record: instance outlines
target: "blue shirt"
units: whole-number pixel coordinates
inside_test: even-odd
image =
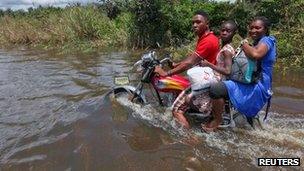
[[[276,39],[272,36],[265,36],[258,42],[267,45],[268,49],[267,53],[261,60],[262,77],[257,84],[245,84],[233,81],[232,80],[224,81],[225,86],[226,85],[230,100],[234,107],[241,113],[248,117],[252,117],[256,115],[264,106],[271,95],[272,76],[273,66],[275,61],[276,55]]]

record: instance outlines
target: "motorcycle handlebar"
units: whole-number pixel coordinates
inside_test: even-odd
[[[166,62],[167,62],[167,63],[169,67],[169,68],[173,69],[171,68],[175,68],[173,66],[173,60],[172,62],[171,58],[167,58],[169,57],[165,58],[162,60],[160,62],[161,65]]]
[[[161,64],[165,63],[163,62],[171,61],[171,59],[169,58],[165,58],[161,60],[160,63]]]
[[[156,65],[154,64],[159,65],[161,65],[165,63],[166,62],[167,62],[169,67],[172,68],[173,66],[173,60],[172,62],[170,55],[169,58],[167,54],[166,57],[163,59],[159,61],[160,60],[154,59],[152,60],[154,60],[153,64]],[[143,61],[141,58],[140,60],[139,60],[135,63],[134,63],[133,67],[135,67],[139,65],[142,65]]]
[[[142,60],[138,60],[135,64],[134,62],[134,66],[133,64],[134,67],[142,63]]]

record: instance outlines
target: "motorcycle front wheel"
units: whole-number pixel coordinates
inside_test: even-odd
[[[131,101],[133,102],[131,103],[141,104],[141,105],[145,104],[145,100],[144,97],[143,97],[137,93],[135,91],[134,87],[117,87],[113,89],[113,92],[114,98],[126,98]]]

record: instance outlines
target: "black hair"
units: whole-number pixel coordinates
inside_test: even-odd
[[[270,20],[264,16],[256,16],[258,17],[254,17],[252,21],[253,22],[258,20],[262,21],[263,25],[266,30],[266,35],[269,36],[269,35],[271,24]]]
[[[206,12],[202,10],[199,10],[195,12],[194,15],[200,15],[204,17],[207,21],[209,21],[209,17],[207,13]]]
[[[233,32],[236,32],[238,29],[238,27],[235,21],[231,20],[227,20],[227,21],[222,22],[222,26],[225,24],[231,24],[232,26]]]

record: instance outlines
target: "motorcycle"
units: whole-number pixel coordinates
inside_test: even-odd
[[[159,65],[163,66],[166,62],[168,65],[172,65],[171,57],[168,54],[163,60],[158,60],[155,51],[150,51],[150,52],[143,54],[140,60],[135,63],[133,67],[138,67],[138,70],[141,71],[141,78],[139,82],[136,87],[128,85],[122,85],[114,87],[113,92],[116,96],[120,93],[124,93],[126,92],[132,95],[131,101],[143,104],[147,104],[148,102],[143,92],[144,83],[151,85],[156,94],[157,100],[160,106],[169,106],[178,95],[182,91],[191,85],[189,81],[186,77],[180,75],[176,75],[165,77],[159,76],[154,73],[155,66]],[[115,77],[115,84],[120,84],[129,78],[123,77]],[[165,101],[161,96],[161,93],[169,94],[172,96],[170,100]]]
[[[190,81],[185,77],[181,75],[177,75],[167,76],[166,77],[160,76],[154,72],[155,67],[159,65],[162,67],[165,64],[172,68],[172,63],[171,56],[167,55],[161,60],[158,59],[155,51],[150,51],[143,54],[140,60],[138,60],[133,66],[138,68],[138,71],[141,71],[141,77],[136,87],[129,85],[124,85],[129,83],[128,77],[115,77],[114,82],[119,86],[115,86],[112,90],[112,92],[116,98],[117,97],[122,94],[128,94],[129,98],[132,102],[137,103],[144,105],[149,103],[143,91],[144,84],[152,85],[151,86],[156,95],[156,98],[160,106],[168,107],[172,105],[174,101],[177,97],[183,90],[187,90],[187,92],[191,92]],[[255,130],[255,121],[263,130],[263,125],[258,116],[253,118],[247,118],[243,115],[236,111],[227,99],[225,106],[225,114],[224,121],[229,123],[224,125],[231,127],[235,127],[235,121],[239,116],[243,116],[243,117],[249,124]],[[207,117],[201,113],[191,110],[185,114],[200,123],[207,119]],[[202,91],[208,91],[208,87],[206,89]]]

